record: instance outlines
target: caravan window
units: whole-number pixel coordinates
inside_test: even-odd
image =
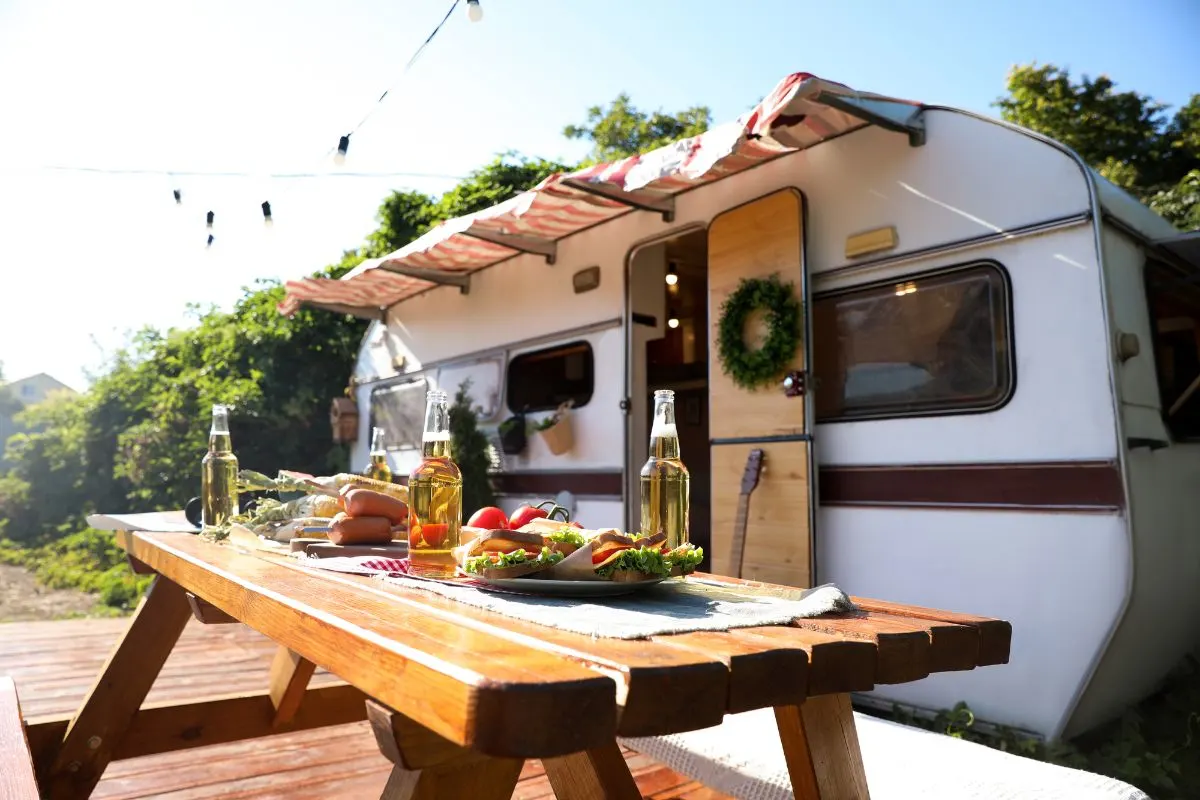
[[[818,384],[813,394],[818,421],[828,421],[991,410],[1005,404],[1014,389],[1014,365],[1007,277],[996,264],[979,264],[816,296],[813,306],[813,365]]]
[[[532,412],[552,410],[571,399],[575,408],[586,405],[591,399],[594,389],[594,360],[591,345],[584,340],[517,355],[509,362],[506,379],[508,408],[512,410]]]
[[[428,382],[423,378],[375,388],[371,394],[371,426],[383,428],[385,435],[387,449],[417,449],[421,448]]]
[[[1186,274],[1173,270],[1165,264],[1153,261],[1146,264],[1146,283],[1153,328],[1154,347],[1163,416],[1168,429],[1175,440],[1200,440],[1200,286]]]

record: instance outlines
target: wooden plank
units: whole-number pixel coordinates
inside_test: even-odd
[[[791,706],[775,708],[776,720],[794,793],[805,800],[870,800],[849,695],[841,694],[812,698],[801,707]]]
[[[784,626],[763,626],[737,629],[728,632],[731,637],[752,642],[764,641],[775,647],[799,648],[807,653],[809,662],[807,693],[809,697],[826,694],[868,691],[874,688],[877,669],[878,651],[874,642],[847,638],[843,636]]]
[[[775,640],[764,638],[739,637],[728,632],[699,631],[680,634],[651,637],[652,641],[708,655],[718,659],[727,666],[729,673],[728,695],[726,709],[728,713],[738,713],[754,709],[802,703],[808,692],[809,651],[800,646],[799,641],[790,646]]]
[[[641,793],[615,741],[607,745],[567,756],[543,760],[544,768],[557,798],[561,800],[641,800]]]
[[[1012,623],[1002,620],[867,598],[851,597],[852,601],[864,610],[893,614],[916,619],[940,621],[977,628],[979,635],[979,642],[976,666],[1008,664],[1011,645]]]
[[[712,654],[662,645],[656,641],[593,638],[507,617],[498,625],[496,615],[434,594],[380,582],[365,576],[333,573],[325,578],[331,583],[355,586],[395,605],[395,613],[448,623],[457,629],[486,631],[521,646],[543,650],[553,657],[587,665],[613,678],[617,685],[617,702],[621,709],[618,732],[622,736],[655,736],[718,725],[725,714],[730,669]]]
[[[272,662],[269,675],[269,694],[275,710],[273,725],[277,727],[286,723],[293,718],[300,705],[315,670],[315,664],[286,647],[279,646]]]
[[[411,800],[415,798],[464,797],[506,800],[510,798],[522,771],[523,759],[497,759],[484,756],[453,744],[401,714],[373,700],[366,702],[367,715],[379,750],[394,766],[381,796],[385,800]]]
[[[267,736],[275,733],[298,731],[345,724],[365,719],[365,694],[348,684],[335,684],[309,689],[295,715],[286,724],[274,725],[275,709],[268,692],[229,694],[206,698],[182,704],[175,702],[145,705],[134,717],[121,743],[112,755],[115,761]],[[70,716],[56,715],[29,719],[28,730],[31,746],[36,754],[52,749],[65,733],[70,722]]]
[[[238,623],[237,619],[227,614],[223,611],[193,594],[188,591],[187,598],[194,618],[203,624],[231,624]]]
[[[931,645],[928,633],[922,629],[915,630],[910,626],[888,620],[881,617],[869,617],[864,614],[850,616],[829,616],[794,620],[793,625],[818,632],[871,642],[875,644],[878,651],[878,658],[875,679],[876,684],[888,684],[912,682],[926,677],[930,674],[931,656]]]
[[[38,800],[39,795],[30,747],[25,731],[15,683],[8,676],[0,676],[0,798],[7,800]]]
[[[60,747],[46,753],[43,787],[44,794],[50,798],[69,798],[90,795],[125,734],[191,614],[183,588],[159,575],[154,580],[139,606],[118,646],[113,651],[80,709],[68,727]]]
[[[808,460],[809,442],[782,442],[716,445],[711,448],[712,513],[711,554],[714,574],[731,573],[730,554],[739,492],[749,452],[757,447],[764,451],[764,470],[750,501],[744,543],[742,573],[745,578],[787,586],[802,587],[811,585],[810,558],[810,539],[807,533],[810,501]]]
[[[121,532],[117,540],[130,554],[305,658],[351,680],[358,688],[452,741],[494,756],[524,758],[575,752],[611,739],[616,731],[616,689],[612,680],[582,665],[490,633],[426,615],[409,613],[391,598],[223,546],[214,545],[189,534]]]

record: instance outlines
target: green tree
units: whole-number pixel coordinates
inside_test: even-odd
[[[1200,227],[1200,210],[1197,206],[1197,187],[1200,183],[1200,93],[1169,119],[1164,113],[1167,107],[1149,96],[1130,91],[1117,91],[1115,82],[1103,75],[1094,79],[1084,76],[1074,83],[1068,71],[1052,65],[1029,64],[1011,68],[1007,82],[1008,95],[995,101],[1003,119],[1047,135],[1069,146],[1105,177],[1138,197],[1178,226],[1186,229]]]
[[[671,114],[660,111],[648,112],[642,111],[633,106],[629,94],[621,93],[609,106],[594,106],[588,109],[586,122],[582,125],[567,125],[562,132],[570,140],[589,140],[593,146],[586,163],[611,161],[651,150],[681,139],[701,134],[711,126],[711,112],[707,106],[696,106]]]

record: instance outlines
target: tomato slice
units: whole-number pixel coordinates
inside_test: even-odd
[[[447,538],[448,530],[448,525],[445,523],[430,523],[422,527],[422,537],[426,547],[435,549],[441,547]]]

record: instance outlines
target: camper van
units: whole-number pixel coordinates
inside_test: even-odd
[[[1010,664],[976,674],[945,673],[902,686],[881,686],[856,700],[937,710],[965,700],[980,718],[1052,739],[1089,730],[1144,696],[1200,637],[1200,237],[1182,233],[1098,175],[1065,145],[975,113],[865,93],[800,72],[784,79],[755,109],[734,122],[637,157],[556,176],[500,205],[443,224],[395,253],[364,263],[340,280],[291,281],[281,312],[307,305],[372,319],[353,370],[353,395],[361,412],[353,463],[366,465],[372,426],[385,429],[392,469],[403,475],[418,461],[426,390],[456,391],[464,382],[495,447],[495,486],[503,507],[555,498],[587,527],[638,526],[638,472],[647,457],[653,391],[673,389],[683,457],[691,475],[691,539],[706,549],[709,571],[798,586],[832,582],[851,594],[957,609],[1013,621]],[[715,334],[727,299],[742,283],[773,275],[791,287],[803,310],[799,346],[772,384],[743,389],[722,359]],[[771,331],[768,313],[754,313],[746,325],[747,348]],[[551,442],[539,427],[559,410],[570,435]],[[529,433],[500,440],[518,424]]]

